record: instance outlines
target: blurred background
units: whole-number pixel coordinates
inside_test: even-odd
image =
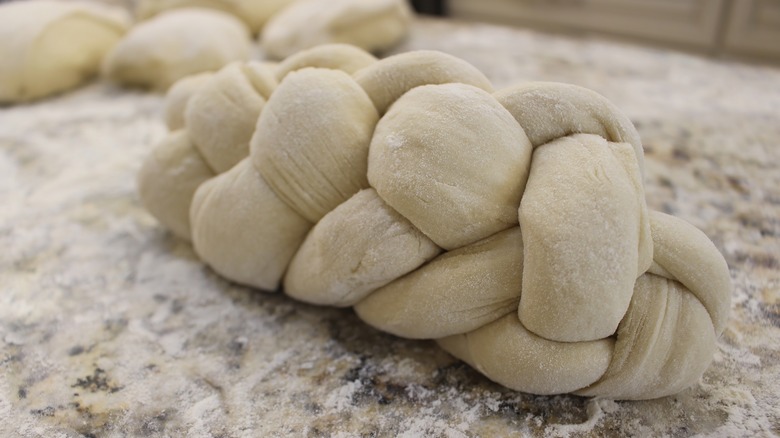
[[[481,21],[567,34],[592,34],[647,44],[674,48],[721,57],[728,57],[763,62],[780,63],[780,0],[409,0],[418,13],[452,18],[467,21]],[[131,8],[135,0],[97,0]]]
[[[780,0],[414,0],[414,6],[420,12],[468,20],[485,21],[566,33],[592,33],[709,54],[715,56],[728,56],[780,63]]]

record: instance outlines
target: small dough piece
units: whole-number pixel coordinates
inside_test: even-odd
[[[532,146],[521,128],[507,111],[487,92],[466,84],[443,84],[418,87],[403,95],[377,124],[369,153],[368,180],[383,200],[405,217],[443,249],[452,249],[467,245],[514,226],[519,222],[517,210],[527,179]]]
[[[191,240],[191,233],[189,216],[192,199],[197,188],[203,183],[215,175],[193,146],[185,130],[180,130],[170,134],[158,144],[144,162],[139,172],[138,183],[140,197],[143,204],[161,223],[176,235],[186,240]]]
[[[321,44],[336,43],[344,43],[351,44],[371,52],[383,51],[398,43],[407,33],[412,12],[405,0],[299,0],[281,11],[269,20],[262,32],[261,41],[262,46],[268,55],[277,59],[282,59],[295,53]]]
[[[74,88],[99,72],[101,61],[107,52],[118,42],[129,26],[130,18],[123,10],[96,3],[65,2],[41,0],[30,0],[0,4],[0,103],[9,103],[29,101]]]
[[[511,313],[515,313],[520,299],[523,265],[523,244],[519,227],[514,227],[473,244],[443,254],[416,270],[392,282],[368,296],[355,306],[355,311],[361,319],[376,328],[405,338],[434,339],[469,332]]]
[[[126,85],[146,87],[161,90],[166,90],[179,79],[197,73],[216,70],[233,61],[249,59],[251,41],[247,27],[239,20],[231,15],[216,10],[191,8],[189,9],[178,9],[163,13],[148,21],[138,24],[116,46],[108,55],[104,61],[103,72],[105,76],[115,81]]]
[[[165,122],[169,130],[173,131],[183,128],[185,124],[184,115],[187,105],[190,99],[209,78],[213,76],[213,72],[205,72],[181,78],[169,89],[164,102],[164,106],[163,110]]]
[[[288,75],[270,98],[257,123],[256,133],[252,139],[251,154],[255,166],[264,176],[277,195],[302,216],[314,223],[360,190],[369,186],[366,177],[369,143],[379,116],[369,98],[350,76],[339,70],[307,68]]]
[[[312,225],[296,213],[279,199],[247,158],[228,171],[202,184],[195,194],[190,213],[193,235],[193,242],[196,253],[218,273],[236,282],[270,291],[276,290],[287,266]]]
[[[321,219],[309,234],[291,263],[285,278],[284,289],[288,295],[303,301],[315,304],[338,306],[348,306],[353,305],[382,286],[414,270],[440,253],[441,249],[404,218],[382,201],[373,189],[364,189]]]
[[[213,169],[219,173],[225,172],[249,154],[249,144],[254,132],[261,111],[276,85],[273,68],[261,62],[251,61],[247,63],[232,63],[215,74],[199,88],[190,100],[185,111],[185,124],[195,145]]]
[[[141,19],[147,19],[168,10],[192,7],[197,7],[214,9],[229,13],[242,20],[253,33],[257,33],[271,17],[295,1],[296,0],[140,0],[136,7],[136,16]]]

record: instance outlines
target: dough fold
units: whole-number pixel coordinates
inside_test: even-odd
[[[174,128],[183,115],[184,127],[163,141],[143,166],[139,180],[142,200],[163,225],[192,242],[201,259],[226,279],[265,290],[276,290],[281,282],[289,296],[317,305],[353,306],[358,316],[374,327],[402,337],[436,340],[443,348],[498,383],[517,390],[541,394],[569,393],[620,399],[646,399],[671,395],[695,384],[712,360],[717,340],[728,320],[731,286],[727,264],[713,243],[690,223],[648,209],[644,199],[642,144],[628,118],[601,96],[570,84],[528,83],[495,92],[481,73],[462,60],[436,52],[415,52],[379,60],[355,47],[332,45],[308,50],[276,65],[232,64],[207,79],[189,79],[175,86],[167,99]]]

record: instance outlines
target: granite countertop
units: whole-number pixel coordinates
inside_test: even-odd
[[[0,109],[0,437],[150,436],[154,437],[349,436],[489,436],[519,433],[549,436],[630,435],[672,435],[763,436],[780,434],[780,95],[780,70],[597,40],[579,40],[508,28],[420,19],[414,24],[412,36],[395,52],[423,48],[444,50],[474,63],[499,87],[523,80],[565,81],[591,88],[607,96],[631,117],[643,138],[647,156],[647,201],[650,207],[680,216],[702,229],[725,255],[735,287],[731,320],[719,343],[714,362],[698,385],[673,397],[643,402],[618,402],[569,396],[533,396],[501,388],[428,342],[399,339],[367,327],[348,309],[321,308],[237,286],[222,280],[197,260],[189,245],[168,235],[139,205],[134,176],[152,145],[164,136],[160,97],[96,83],[75,92],[38,103]]]

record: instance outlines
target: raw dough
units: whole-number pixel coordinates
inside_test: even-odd
[[[163,224],[179,237],[189,240],[191,235],[189,216],[191,202],[197,188],[206,181],[215,176],[215,172],[209,167],[191,143],[188,133],[184,130],[178,130],[170,134],[156,146],[141,168],[139,175],[139,192],[144,205]]]
[[[0,103],[19,102],[36,99],[73,88],[97,74],[104,55],[117,43],[129,26],[129,16],[120,9],[95,3],[64,2],[41,0],[31,0],[0,4],[0,75]]]
[[[253,33],[257,33],[269,19],[296,0],[140,0],[136,7],[136,15],[141,19],[147,19],[167,10],[191,7],[198,7],[214,9],[229,13],[244,21]]]
[[[216,70],[233,61],[249,59],[251,44],[248,28],[241,21],[229,14],[211,9],[190,8],[173,10],[161,14],[148,21],[138,24],[118,43],[105,59],[103,67],[104,76],[123,84],[165,90],[181,78],[197,73]]]
[[[602,96],[570,84],[528,83],[496,92],[478,71],[464,62],[436,52],[414,52],[376,61],[343,46],[326,46],[299,55],[265,72],[281,81],[264,98],[248,153],[234,166],[197,187],[190,211],[190,226],[195,250],[212,268],[233,281],[273,291],[282,282],[289,295],[309,303],[354,307],[359,316],[374,327],[403,337],[431,339],[490,378],[513,389],[541,394],[573,392],[583,395],[628,399],[656,398],[675,393],[695,383],[710,363],[729,314],[731,284],[727,265],[705,234],[680,219],[648,210],[644,200],[642,145],[631,122]],[[170,171],[176,161],[152,157],[142,178],[170,196],[192,198],[195,171]],[[227,67],[204,85],[222,76],[222,88],[241,87],[248,79]],[[149,208],[170,228],[182,211],[153,210]],[[238,117],[229,106],[213,105],[213,119]],[[239,129],[225,121],[226,130],[246,138],[244,121]],[[186,149],[206,156],[203,148]]]
[[[260,41],[268,56],[279,59],[284,58],[304,49],[327,43],[344,43],[351,44],[371,52],[382,51],[398,43],[408,32],[411,11],[405,0],[299,0],[282,10],[268,21],[262,32]]]
[[[234,63],[219,71],[206,81],[193,94],[184,110],[184,122],[196,146],[213,169],[220,173],[228,170],[249,154],[249,142],[253,134],[258,117],[268,97],[276,85],[276,79],[272,68],[265,64],[253,61],[246,63]]]
[[[213,76],[214,72],[204,72],[185,77],[178,81],[169,89],[165,99],[163,111],[165,123],[169,130],[173,131],[183,128],[185,124],[184,115],[187,105],[194,93]]]

